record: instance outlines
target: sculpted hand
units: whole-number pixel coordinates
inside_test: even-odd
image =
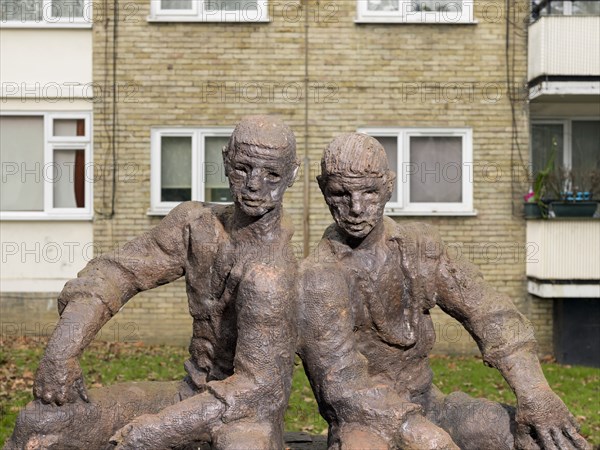
[[[399,440],[402,448],[408,450],[461,450],[453,441],[449,434],[445,431],[431,422],[420,414],[410,414],[403,423],[401,427]]]
[[[517,424],[517,447],[521,449],[534,450],[543,449],[547,450],[568,449],[591,449],[591,447],[579,433],[579,426],[562,401],[549,387],[536,388],[526,399],[519,398],[516,418]]]
[[[164,436],[164,425],[158,416],[149,414],[138,417],[120,429],[111,437],[109,442],[116,446],[114,450],[135,450],[142,449],[149,450],[153,449],[160,450],[167,448],[169,443],[163,443],[161,438]]]
[[[81,368],[77,359],[73,358],[62,360],[51,359],[43,357],[36,373],[33,390],[34,397],[41,400],[45,403],[60,405],[67,403],[72,403],[80,398],[89,403],[89,400],[83,378]]]

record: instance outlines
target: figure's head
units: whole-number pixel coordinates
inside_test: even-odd
[[[389,170],[387,157],[384,149],[380,143],[372,137],[361,133],[348,133],[335,138],[328,146],[324,152],[321,162],[321,175],[317,177],[322,192],[338,227],[347,235],[352,238],[365,238],[371,231],[382,219],[385,205],[391,197],[395,179],[395,173]]]
[[[292,185],[297,173],[299,164],[296,157],[296,142],[292,130],[279,119],[269,116],[249,116],[242,119],[235,128],[227,145],[223,150],[225,172],[229,179],[230,188],[234,204],[249,216],[261,216],[280,205],[286,188]]]

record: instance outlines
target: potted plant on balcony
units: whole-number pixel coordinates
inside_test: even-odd
[[[553,149],[549,159],[545,167],[536,174],[533,178],[533,182],[528,193],[524,197],[524,215],[526,219],[547,218],[548,216],[548,204],[544,199],[548,189],[548,182],[554,170],[554,161],[556,144],[553,141]]]
[[[595,169],[575,171],[562,167],[557,171],[550,175],[548,181],[556,195],[558,199],[551,202],[551,210],[554,216],[559,217],[593,217],[598,208],[598,199],[594,197],[594,192],[597,197],[600,193],[600,170]]]

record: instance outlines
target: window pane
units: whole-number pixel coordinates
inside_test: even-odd
[[[84,207],[85,189],[84,179],[85,171],[85,155],[84,150],[55,150],[52,171],[52,177],[54,182],[53,189],[53,200],[55,208],[71,208]]]
[[[410,166],[408,171],[410,180],[410,202],[462,202],[462,137],[440,137],[434,136],[428,137],[412,136],[410,140]]]
[[[597,1],[574,1],[572,5],[572,15],[600,15],[600,1],[596,0]]]
[[[393,136],[381,136],[379,137],[375,137],[381,144],[384,148],[386,152],[388,160],[389,167],[391,171],[397,172],[398,162],[398,158],[397,137]],[[389,202],[398,202],[398,198],[397,185],[396,185],[391,198]]]
[[[370,11],[399,11],[399,0],[367,0],[367,9]]]
[[[191,194],[192,140],[191,136],[163,136],[161,139],[161,201],[188,201],[192,199]]]
[[[534,176],[546,167],[553,150],[553,142],[556,141],[556,146],[554,164],[557,169],[563,164],[563,128],[562,124],[532,124],[532,157],[531,161],[532,165],[532,175]]]
[[[211,11],[239,11],[258,10],[257,0],[206,0],[205,6],[206,10]]]
[[[43,117],[39,116],[32,117],[0,116],[0,159],[2,167],[2,180],[0,192],[0,209],[6,211],[44,211],[43,193],[44,186],[42,173],[44,168],[44,122]]]
[[[67,21],[71,19],[83,17],[83,12],[84,0],[52,0],[50,12],[52,17],[62,19]]]
[[[600,170],[600,121],[572,121],[572,157],[573,191],[588,191],[591,187],[590,181],[591,171],[596,170]]]
[[[0,21],[42,21],[43,15],[43,0],[0,0]]]
[[[441,11],[451,13],[457,13],[462,11],[462,0],[423,0],[425,1],[414,2],[412,6],[417,8],[414,10],[423,11]]]
[[[188,10],[192,9],[192,0],[161,0],[161,9],[174,10]]]
[[[65,137],[80,136],[85,136],[85,119],[55,119],[53,122],[53,136]]]
[[[222,149],[228,143],[229,137],[207,137],[205,140],[205,162],[204,167],[205,197],[205,201],[210,202],[232,202],[229,187],[228,180],[225,174],[222,153]]]

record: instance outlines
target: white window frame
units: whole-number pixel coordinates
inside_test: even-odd
[[[84,0],[83,11],[83,17],[60,17],[58,18],[51,16],[52,8],[52,0],[43,0],[42,7],[42,20],[0,20],[0,28],[92,28],[93,22],[93,0]]]
[[[356,131],[376,137],[396,137],[398,153],[397,158],[397,167],[391,169],[396,172],[396,182],[395,187],[397,195],[397,202],[387,202],[384,213],[388,215],[431,216],[467,216],[476,215],[473,205],[473,159],[472,128],[368,128],[360,128]],[[410,184],[408,178],[408,174],[410,159],[410,138],[416,136],[433,137],[462,137],[462,202],[450,203],[443,202],[437,203],[410,202]]]
[[[91,220],[93,216],[93,175],[92,134],[92,113],[88,111],[51,112],[47,111],[2,111],[1,116],[24,116],[43,117],[44,123],[44,159],[42,163],[40,177],[44,186],[43,199],[44,211],[0,211],[0,220]],[[85,168],[84,177],[85,187],[84,208],[54,208],[54,188],[52,179],[48,174],[52,172],[48,169],[54,162],[54,150],[80,150],[83,149],[85,156]],[[53,123],[54,119],[69,119],[76,120],[81,119],[85,120],[85,136],[77,136],[67,137],[53,136]]]
[[[256,0],[258,10],[218,11],[213,12],[206,9],[206,4],[207,0],[192,0],[192,7],[190,10],[172,9],[161,9],[161,0],[150,0],[150,16],[146,19],[150,22],[269,22],[269,0]]]
[[[399,11],[368,11],[368,0],[357,0],[357,5],[355,23],[400,23],[423,24],[473,24],[477,23],[474,18],[474,0],[456,0],[456,3],[462,3],[462,8],[460,13],[452,11],[415,11],[414,3],[418,0],[399,0]]]
[[[165,215],[182,202],[171,202],[161,201],[161,155],[162,153],[161,142],[162,137],[166,136],[175,137],[192,137],[192,189],[191,200],[205,202],[205,185],[204,181],[205,157],[205,138],[210,137],[228,137],[233,133],[234,127],[190,128],[174,128],[159,127],[151,129],[151,205],[147,215]]]
[[[561,164],[566,169],[570,170],[572,167],[572,122],[595,121],[599,121],[600,119],[596,117],[591,117],[587,116],[587,117],[537,118],[531,120],[531,125],[554,125],[558,124],[563,126],[563,161],[557,163]],[[533,163],[533,141],[530,144],[529,152],[530,162]]]

